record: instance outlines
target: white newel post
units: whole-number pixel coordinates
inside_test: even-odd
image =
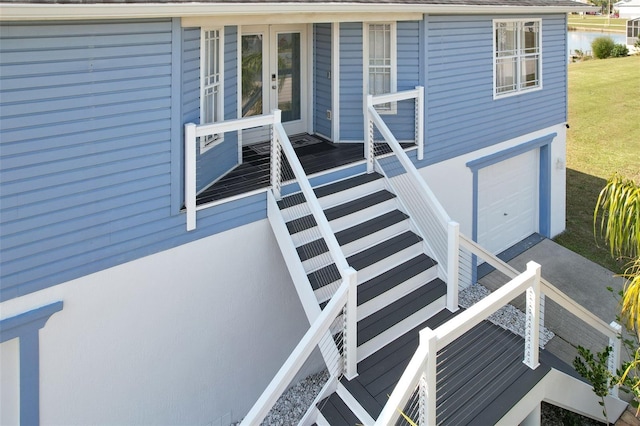
[[[417,160],[423,160],[424,156],[424,90],[424,86],[417,86],[418,95],[416,98],[415,112],[416,134],[415,136],[418,149],[417,152]]]
[[[448,243],[447,276],[447,295],[446,299],[447,307],[450,311],[454,312],[458,310],[459,273],[459,223],[451,221],[448,224]]]
[[[196,125],[192,123],[187,123],[184,130],[185,146],[184,150],[185,154],[185,197],[186,223],[187,232],[196,229]]]
[[[346,354],[345,361],[345,377],[350,381],[358,375],[357,370],[357,273],[354,268],[350,267],[345,270],[344,276],[349,284],[349,289],[347,302],[345,332],[346,338],[346,347],[343,349]]]
[[[365,120],[366,124],[365,145],[365,154],[367,166],[367,173],[372,173],[374,170],[374,126],[373,122],[369,116],[369,108],[373,107],[373,95],[367,95],[367,99],[366,106],[364,113]]]
[[[429,328],[425,328],[420,331],[420,344],[426,344],[428,347],[428,353],[425,365],[425,391],[426,401],[421,401],[421,410],[425,413],[420,417],[424,416],[424,425],[436,425],[436,389],[437,367],[437,336],[435,332]]]
[[[527,262],[527,272],[535,272],[535,276],[532,285],[526,289],[526,318],[524,363],[531,369],[536,369],[539,365],[539,345],[540,323],[540,293],[541,287],[540,283],[541,273],[541,269],[540,265],[534,262]]]
[[[617,368],[620,366],[621,356],[621,338],[613,338],[609,337],[609,346],[612,346],[612,351],[609,356],[608,361],[608,369],[611,374],[615,376]],[[618,335],[620,335],[622,331],[622,326],[614,321],[610,323],[610,326],[616,330]],[[611,396],[618,397],[619,393],[619,387],[620,386],[616,385],[611,388],[609,392]]]
[[[274,196],[276,200],[281,200],[281,168],[280,141],[274,125],[281,122],[281,110],[277,109],[273,111],[273,123],[271,127],[271,183]]]

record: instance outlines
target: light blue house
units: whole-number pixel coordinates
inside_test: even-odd
[[[564,230],[567,97],[566,12],[585,10],[585,6],[568,0],[236,1],[0,1],[0,276],[1,424],[179,424],[226,425],[243,418],[255,422],[291,382],[328,366],[330,379],[304,419],[304,424],[387,423],[408,400],[420,400],[424,423],[460,424],[432,395],[446,395],[440,383],[436,391],[434,351],[459,343],[466,324],[482,336],[495,335],[494,348],[514,339],[480,322],[494,305],[456,315],[458,290],[474,283],[482,261],[500,267],[493,255],[536,232],[550,238]],[[536,326],[531,328],[514,361],[496,360],[509,379],[493,386],[477,377],[484,400],[462,402],[470,415],[491,423],[534,422],[544,398],[596,417],[600,407],[589,408],[590,388],[556,369],[542,351],[538,360]],[[541,294],[558,296],[532,269],[507,284],[515,296],[530,287],[532,318],[538,318]],[[363,380],[374,367],[397,374],[375,394]],[[381,361],[384,351],[407,354],[392,367]],[[609,336],[613,329],[584,313],[589,324]],[[556,384],[571,386],[580,401],[567,400]],[[424,332],[419,347],[416,332],[426,326],[440,331],[434,339]],[[517,395],[501,409],[501,393]],[[423,392],[412,393],[421,376]]]

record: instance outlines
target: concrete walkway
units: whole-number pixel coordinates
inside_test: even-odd
[[[559,245],[548,239],[544,239],[507,262],[519,271],[525,271],[527,262],[534,261],[540,264],[542,276],[552,284],[607,323],[614,321],[618,310],[618,302],[612,293],[606,287],[612,287],[616,293],[623,288],[624,279],[616,276],[610,271]],[[577,353],[574,346],[581,345],[599,352],[608,344],[608,340],[587,326],[580,320],[547,298],[545,309],[545,325],[557,335],[545,347],[571,365]],[[506,276],[494,271],[478,282],[493,291],[506,282]],[[522,310],[524,306],[524,298],[519,298],[512,303]]]

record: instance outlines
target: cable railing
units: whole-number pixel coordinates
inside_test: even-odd
[[[434,330],[427,328],[420,331],[420,343],[417,349],[377,420],[375,425],[403,424],[405,415],[418,425],[436,425],[436,361],[437,353],[498,310],[520,296],[524,294],[526,323],[524,333],[523,362],[531,369],[537,368],[540,343],[540,331],[545,323],[545,299],[548,298],[581,320],[588,326],[606,337],[613,349],[608,360],[609,371],[613,374],[620,365],[621,343],[619,338],[620,326],[614,322],[608,324],[580,305],[546,280],[541,277],[540,266],[533,262],[528,262],[526,271],[520,273],[514,268],[460,233],[458,243],[461,284],[475,278],[474,269],[479,262],[485,262],[507,277],[508,282],[497,289],[486,297]],[[610,393],[614,398],[618,396],[618,388],[613,388]]]
[[[366,146],[368,167],[385,175],[398,199],[417,227],[428,254],[437,261],[441,276],[445,277],[448,285],[447,298],[447,307],[453,311],[457,310],[458,283],[456,270],[458,257],[456,244],[459,225],[452,221],[396,138],[375,108],[376,105],[413,97],[422,104],[423,88],[419,87],[415,90],[394,94],[367,96],[365,115],[368,127]],[[374,139],[376,131],[382,136],[382,141],[377,143]],[[422,129],[415,136],[422,135]],[[419,149],[424,145],[420,140]]]

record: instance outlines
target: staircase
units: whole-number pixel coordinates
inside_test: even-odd
[[[446,299],[446,285],[438,276],[437,262],[426,254],[422,238],[414,232],[409,216],[401,211],[395,195],[388,190],[382,175],[372,172],[313,189],[349,264],[357,271],[358,281],[357,299],[358,303],[357,344],[358,362],[369,356],[444,308]],[[304,197],[299,193],[281,199],[278,203],[290,234],[319,304],[323,308],[340,283],[338,269],[327,255],[328,249],[324,239],[313,239],[315,222],[310,215],[301,216],[296,206],[305,202]]]
[[[446,309],[447,287],[436,262],[429,254],[429,247],[418,234],[410,216],[406,213],[384,176],[371,172],[313,188],[314,192],[348,264],[357,271],[357,349],[358,375],[350,380],[343,376],[335,386],[318,399],[312,417],[317,425],[339,425],[374,424],[418,347],[420,330],[426,327],[435,329],[458,314]],[[550,353],[541,350],[539,368],[531,369],[522,362],[523,338],[485,321],[464,334],[452,344],[438,352],[436,423],[453,425],[476,424],[479,418],[483,424],[494,424],[513,410],[522,410],[521,406],[514,408],[537,384],[550,382],[548,373],[553,370],[564,380],[571,377],[572,371]],[[301,192],[280,199],[277,204],[308,281],[308,289],[319,309],[323,309],[341,284],[341,273],[329,254],[328,246],[316,228],[317,224],[304,206],[306,202]],[[403,411],[417,417],[415,396],[409,400]],[[589,386],[582,384],[574,392],[591,393]]]

